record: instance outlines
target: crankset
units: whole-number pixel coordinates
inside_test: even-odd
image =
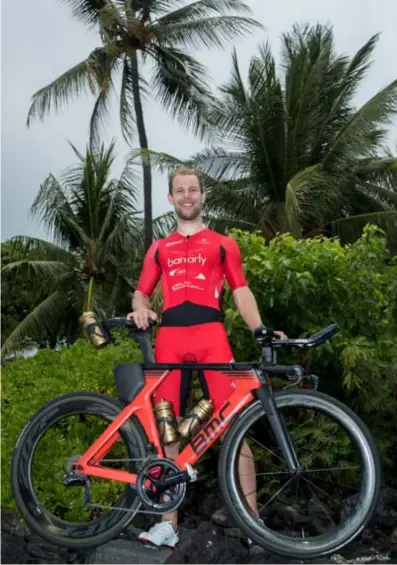
[[[164,513],[174,510],[180,506],[186,494],[186,483],[196,478],[195,473],[191,467],[185,471],[181,471],[177,465],[170,459],[164,458],[157,458],[154,460],[148,461],[139,469],[136,487],[136,491],[139,498],[145,507],[150,509],[156,513]]]

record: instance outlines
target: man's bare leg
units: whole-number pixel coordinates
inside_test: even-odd
[[[180,443],[178,442],[169,445],[164,447],[165,455],[168,458],[173,460],[178,456]],[[179,511],[175,510],[170,512],[162,514],[162,521],[170,521],[172,524],[175,530],[177,530],[178,522],[178,512]]]
[[[238,467],[240,483],[247,502],[253,514],[257,517],[259,517],[257,508],[256,485],[255,465],[252,452],[246,441],[244,441],[240,452]]]
[[[245,440],[241,449],[239,458],[238,469],[241,487],[247,502],[253,514],[258,517],[256,490],[256,484],[255,465],[252,452]],[[178,442],[164,447],[166,458],[175,459],[179,452],[180,443]],[[176,509],[175,511],[164,513],[162,517],[162,521],[170,521],[176,531],[178,524],[178,513]]]

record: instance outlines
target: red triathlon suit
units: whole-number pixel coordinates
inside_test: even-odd
[[[152,244],[145,257],[142,271],[136,290],[150,297],[160,278],[163,296],[163,313],[155,344],[155,361],[161,363],[181,363],[185,362],[212,363],[230,363],[233,359],[233,355],[226,332],[220,319],[220,298],[225,280],[233,290],[247,285],[245,275],[242,267],[239,247],[233,238],[217,233],[207,227],[190,236],[185,236],[177,232]],[[172,403],[176,415],[184,415],[190,387],[190,371],[174,370],[156,392],[155,403],[164,398]],[[232,391],[233,380],[218,371],[205,371],[205,375],[201,375],[203,389],[206,396],[212,399],[216,411]]]

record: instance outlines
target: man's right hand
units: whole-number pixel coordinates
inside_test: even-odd
[[[138,328],[143,329],[147,329],[149,326],[149,319],[157,320],[157,314],[153,311],[147,308],[140,308],[136,310],[127,314],[127,319],[133,319]]]

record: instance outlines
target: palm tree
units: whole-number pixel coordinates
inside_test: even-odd
[[[231,77],[221,88],[219,99],[210,106],[209,117],[221,142],[185,160],[200,167],[207,177],[208,192],[207,211],[219,223],[260,230],[270,239],[278,232],[289,231],[297,236],[339,232],[349,239],[368,222],[376,223],[387,230],[397,243],[397,189],[395,181],[397,158],[383,149],[387,128],[397,111],[397,80],[386,86],[358,109],[354,108],[353,98],[369,67],[369,60],[378,39],[375,35],[351,58],[336,54],[332,29],[318,25],[314,27],[294,27],[292,32],[283,36],[283,76],[278,75],[269,44],[260,45],[258,54],[251,59],[248,72],[248,85],[244,83],[235,52]],[[168,155],[152,153],[152,161],[167,167],[181,161]]]
[[[96,100],[90,122],[90,135],[94,145],[98,140],[98,127],[101,120],[107,115],[116,77],[121,72],[121,80],[119,109],[122,132],[127,142],[131,143],[136,128],[138,133],[140,148],[147,149],[148,145],[143,112],[142,99],[150,92],[170,114],[184,126],[198,135],[204,135],[206,102],[210,97],[209,81],[204,68],[196,59],[184,50],[190,47],[220,47],[259,26],[249,15],[251,9],[240,0],[198,0],[182,7],[179,0],[64,0],[72,6],[74,16],[85,24],[99,27],[102,44],[85,59],[34,94],[27,121],[29,126],[35,118],[43,119],[52,109],[60,110],[77,96],[88,90],[96,96]],[[151,173],[150,160],[146,157],[142,160],[143,174],[145,233],[146,249],[152,241],[152,222]],[[141,69],[141,65],[147,65],[151,72],[150,83],[145,82]]]
[[[21,275],[35,287],[35,306],[8,337],[2,348],[3,354],[16,349],[29,337],[39,341],[47,335],[54,346],[60,338],[74,339],[78,331],[78,320],[83,310],[93,310],[100,316],[110,315],[114,312],[116,303],[124,293],[127,309],[128,297],[137,275],[143,250],[142,239],[143,227],[136,204],[137,199],[136,174],[133,163],[128,160],[119,179],[112,179],[110,175],[114,156],[114,142],[107,148],[101,147],[95,155],[89,151],[83,156],[72,146],[79,160],[77,164],[67,169],[59,181],[51,173],[41,186],[31,209],[32,214],[39,217],[48,230],[51,241],[25,236],[18,236],[8,241],[16,248],[18,261],[8,262],[2,269],[3,281],[15,280],[15,275]],[[7,304],[7,293],[3,299]]]

